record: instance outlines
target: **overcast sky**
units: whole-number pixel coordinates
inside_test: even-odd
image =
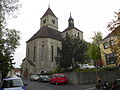
[[[50,5],[50,7],[55,15],[56,15],[58,19],[58,23],[59,31],[61,31],[66,30],[64,29],[68,27],[68,19],[70,15],[70,11],[72,15],[73,20],[74,18],[75,27],[83,31],[83,36],[85,40],[91,42],[91,37],[93,37],[94,33],[94,31],[97,32],[99,31],[102,32],[104,38],[109,32],[106,27],[109,21],[110,22],[114,17],[114,12],[119,10],[120,8],[120,0],[20,0],[20,2],[22,5],[22,7],[20,8],[18,17],[14,19],[9,19],[8,22],[8,26],[9,28],[13,28],[20,31],[21,33],[21,37],[20,44],[21,44],[16,50],[14,57],[14,62],[16,62],[15,67],[19,67],[20,66],[22,61],[25,57],[26,53],[26,41],[29,39],[39,30],[40,26],[40,19],[46,11],[48,9],[48,5]]]

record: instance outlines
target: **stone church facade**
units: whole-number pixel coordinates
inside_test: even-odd
[[[45,13],[41,18],[41,24],[40,28],[26,43],[26,56],[22,63],[22,76],[26,78],[30,78],[28,77],[32,74],[39,74],[43,71],[49,72],[54,70],[56,67],[55,59],[54,59],[58,54],[58,48],[61,48],[62,46],[61,40],[67,35],[70,35],[79,36],[79,37],[82,41],[83,37],[83,32],[78,29],[74,26],[74,20],[71,16],[71,13],[68,21],[68,27],[62,32],[58,31],[58,19],[50,8],[50,6]]]

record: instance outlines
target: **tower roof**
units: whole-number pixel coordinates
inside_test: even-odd
[[[74,20],[71,15],[71,11],[70,13],[70,16],[68,20]]]
[[[48,15],[50,15],[56,18],[57,18],[53,12],[50,8],[50,6],[45,13],[42,17],[42,18]]]

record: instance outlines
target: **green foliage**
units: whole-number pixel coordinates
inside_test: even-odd
[[[87,69],[83,69],[77,68],[72,71],[77,72],[93,72],[94,71],[95,73],[96,69],[96,68]]]
[[[90,59],[95,60],[94,62],[97,64],[100,59],[101,61],[101,52],[100,54],[101,49],[99,47],[99,43],[102,39],[102,33],[100,32],[94,32],[94,36],[92,37],[93,41],[91,45],[90,43],[88,50],[87,51],[87,55],[88,55]]]
[[[60,67],[56,67],[55,70],[54,69],[52,73],[60,73],[61,72],[61,68]]]
[[[119,69],[115,67],[114,67],[105,67],[100,70],[102,71],[115,71]]]
[[[19,0],[0,0],[0,70],[2,74],[2,78],[5,78],[7,74],[11,69],[12,68],[13,68],[12,64],[13,56],[14,52],[17,47],[18,45],[19,47],[19,41],[20,37],[19,32],[13,29],[10,29],[6,28],[6,16],[11,14],[18,9],[18,4]]]
[[[92,43],[89,49],[89,55],[91,59],[96,60],[100,59],[100,57],[101,57],[99,48],[93,43]]]
[[[94,32],[94,36],[92,37],[93,41],[92,43],[96,44],[95,45],[99,47],[99,43],[102,39],[102,33],[100,32]]]
[[[62,41],[62,49],[60,50],[59,55],[55,58],[57,65],[61,68],[63,68],[67,70],[71,68],[75,68],[77,66],[76,62],[83,62],[83,61],[85,58],[85,52],[87,48],[87,46],[85,42],[86,41],[81,40],[77,37],[72,37],[74,36],[69,37],[71,36],[66,36]]]

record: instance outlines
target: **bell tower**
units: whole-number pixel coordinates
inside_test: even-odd
[[[74,26],[74,20],[71,15],[71,14],[70,12],[70,16],[68,20],[68,26],[69,28],[73,28]]]
[[[41,21],[41,27],[46,26],[52,28],[56,30],[58,30],[58,19],[55,15],[50,8],[49,6],[48,8],[44,15],[42,16]]]

